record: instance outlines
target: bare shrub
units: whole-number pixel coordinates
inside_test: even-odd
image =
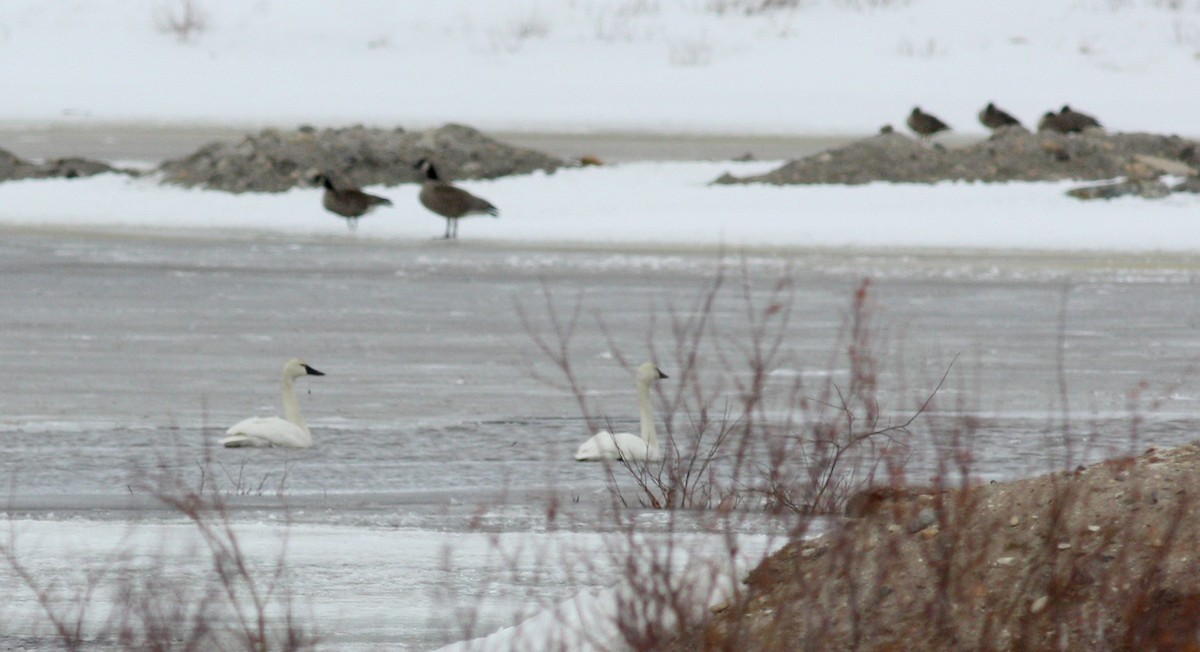
[[[766,286],[754,280],[745,265],[733,283],[724,264],[698,294],[651,313],[646,345],[652,357],[670,371],[670,382],[656,384],[656,400],[663,405],[663,462],[616,461],[603,467],[613,505],[601,515],[607,531],[600,549],[570,551],[530,550],[528,540],[492,540],[501,566],[516,577],[533,557],[594,578],[618,572],[614,589],[545,607],[534,619],[554,623],[563,640],[537,642],[543,649],[660,650],[707,627],[716,611],[727,615],[746,610],[741,579],[753,554],[744,533],[749,519],[767,517],[775,531],[800,541],[812,531],[811,515],[840,511],[853,491],[873,481],[877,468],[903,477],[903,455],[893,453],[932,398],[927,395],[914,413],[897,419],[879,407],[880,361],[876,354],[869,283],[865,282],[854,293],[838,347],[820,386],[806,386],[794,346],[795,283],[788,273]],[[586,313],[582,295],[566,309],[544,288],[544,316],[517,304],[518,315],[534,342],[558,371],[550,381],[574,397],[591,431],[607,423],[595,415],[579,371],[575,349]],[[635,366],[609,325],[597,319],[616,363],[630,372]],[[459,614],[468,635],[475,632],[478,613]],[[513,637],[511,649],[524,649],[528,641]],[[642,516],[659,515],[650,528]],[[562,505],[554,505],[546,516],[551,520]]]
[[[747,508],[804,515],[840,513],[852,493],[874,482],[877,475],[902,477],[910,427],[929,405],[941,382],[904,417],[880,408],[878,383],[881,361],[875,347],[869,282],[864,282],[855,293],[837,354],[830,359],[824,382],[813,388],[804,383],[797,354],[789,345],[795,282],[786,274],[765,292],[756,290],[748,272],[743,267],[735,298],[740,324],[716,318],[730,300],[724,267],[688,306],[666,310],[671,349],[658,352],[652,338],[648,343],[652,356],[671,370],[672,382],[656,385],[666,431],[663,462],[653,463],[620,461],[607,467],[610,490],[618,506],[678,509]],[[544,295],[551,333],[543,336],[524,306],[517,306],[524,326],[540,349],[557,366],[566,382],[559,385],[573,394],[592,431],[598,426],[572,362],[572,345],[583,310],[579,298],[568,316],[560,313],[548,291]],[[609,347],[624,369],[633,367],[609,332]],[[652,320],[650,332],[662,329]]]
[[[208,29],[208,18],[197,0],[171,0],[159,6],[154,15],[154,22],[159,31],[166,34],[172,34],[181,42],[188,42],[197,37]]]
[[[903,483],[903,464],[889,473],[893,482],[857,493],[850,502],[850,519],[829,522],[830,531],[816,538],[797,537],[749,575],[743,599],[699,630],[687,632],[668,649],[744,650],[843,649],[1002,650],[1190,650],[1200,639],[1200,562],[1192,552],[1200,543],[1200,519],[1194,512],[1200,485],[1193,468],[1200,462],[1200,443],[1171,450],[1150,449],[1085,467],[1078,464],[1093,436],[1074,432],[1067,397],[1065,368],[1066,292],[1059,322],[1058,372],[1061,409],[1055,420],[1056,436],[1045,436],[1046,460],[1060,460],[1068,469],[1012,482],[981,484],[976,475],[974,450],[979,422],[961,403],[948,409],[932,403],[921,410],[920,433],[936,457],[930,485],[916,486]],[[1129,446],[1141,451],[1143,407],[1157,408],[1143,381],[1129,391]]]
[[[198,536],[189,552],[165,548],[156,552],[129,545],[137,533],[137,524],[118,547],[82,572],[82,581],[45,580],[24,562],[16,528],[10,523],[7,539],[0,546],[0,558],[21,586],[32,592],[57,644],[69,650],[81,649],[98,640],[132,650],[190,650],[223,649],[255,651],[276,650],[293,651],[314,649],[320,639],[297,619],[286,564],[288,544],[285,531],[276,558],[269,567],[261,567],[243,550],[231,510],[220,489],[205,479],[213,476],[202,468],[200,488],[193,487],[168,465],[160,463],[161,474],[150,485],[139,487],[174,512],[188,520]]]

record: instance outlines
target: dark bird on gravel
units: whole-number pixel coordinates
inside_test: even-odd
[[[1089,128],[1102,128],[1098,120],[1092,116],[1084,113],[1072,110],[1068,105],[1064,105],[1061,109],[1058,115],[1058,121],[1064,133],[1080,133]]]
[[[1011,126],[1020,126],[1020,122],[1009,113],[996,107],[994,103],[990,102],[978,114],[979,121],[986,127],[994,131],[1002,127]]]
[[[352,231],[356,230],[358,218],[380,205],[391,206],[392,202],[386,198],[368,194],[355,187],[337,187],[328,174],[319,174],[312,180],[323,185],[324,191],[322,201],[324,208],[346,219],[348,228]]]
[[[939,132],[949,130],[949,126],[937,117],[931,114],[923,112],[919,107],[914,107],[907,120],[907,126],[923,138],[929,137]]]
[[[449,183],[440,178],[432,162],[423,158],[413,166],[423,172],[425,177],[419,196],[420,203],[431,211],[445,218],[447,223],[444,239],[456,239],[459,218],[475,215],[490,215],[498,218],[498,209],[487,201]]]
[[[1037,125],[1038,132],[1046,132],[1067,133],[1061,122],[1059,114],[1052,111],[1048,111],[1040,119]]]

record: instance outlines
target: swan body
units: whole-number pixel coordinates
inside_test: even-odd
[[[285,364],[282,371],[282,399],[285,417],[254,417],[246,419],[229,428],[220,442],[224,447],[272,447],[305,448],[312,446],[313,442],[311,434],[301,413],[294,391],[294,379],[307,375],[323,376],[323,373],[309,366],[302,359],[292,359]]]
[[[630,433],[614,433],[606,431],[598,432],[580,445],[575,455],[575,460],[580,461],[622,460],[627,461],[658,461],[662,459],[662,452],[658,443],[650,397],[650,388],[653,383],[668,377],[651,362],[640,365],[635,375],[638,394],[641,422],[641,436]]]

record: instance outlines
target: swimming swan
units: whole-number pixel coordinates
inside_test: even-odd
[[[306,448],[312,446],[313,442],[311,434],[300,411],[294,392],[294,380],[305,375],[321,376],[325,374],[309,366],[302,359],[292,359],[285,364],[282,371],[282,396],[285,418],[273,417],[253,417],[242,421],[228,429],[225,436],[219,442],[226,447],[275,447]]]
[[[657,437],[650,397],[650,385],[658,380],[668,378],[652,362],[646,362],[639,367],[635,375],[640,409],[641,429],[641,436],[630,433],[614,433],[603,431],[597,433],[580,445],[575,455],[576,461],[595,461],[620,459],[626,461],[660,461],[662,456]]]

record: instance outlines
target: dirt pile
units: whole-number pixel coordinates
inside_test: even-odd
[[[928,145],[899,133],[883,133],[843,147],[796,160],[765,174],[738,178],[727,173],[713,182],[719,184],[764,183],[779,185],[806,184],[861,184],[878,181],[913,183],[932,183],[949,180],[995,182],[1111,179],[1123,176],[1135,155],[1145,155],[1177,161],[1193,167],[1200,165],[1200,143],[1178,137],[1141,133],[1111,134],[1096,130],[1070,136],[1053,132],[1031,133],[1020,127],[1001,128],[986,140],[962,148],[946,148]]]
[[[1137,650],[1194,649],[1200,637],[1200,479],[1200,444],[1192,444],[1042,477],[945,492],[881,492],[878,500],[857,501],[865,517],[848,519],[820,538],[791,543],[762,563],[747,579],[745,598],[719,612],[709,626],[676,642],[675,649],[794,650],[798,649],[927,650]]]
[[[5,150],[0,149],[0,181],[53,178],[81,178],[109,172],[131,175],[137,175],[135,171],[115,167],[103,162],[73,157],[49,160],[37,163],[20,158]]]
[[[451,124],[421,132],[373,129],[360,126],[319,130],[306,126],[293,131],[266,129],[235,144],[214,142],[186,157],[165,162],[159,167],[164,183],[234,192],[281,192],[298,185],[311,185],[311,178],[320,173],[328,174],[341,183],[357,185],[393,185],[419,181],[419,171],[412,166],[421,158],[434,159],[442,175],[451,179],[486,179],[541,170],[552,172],[565,164],[563,160],[534,150],[512,146],[494,140],[469,127]]]

